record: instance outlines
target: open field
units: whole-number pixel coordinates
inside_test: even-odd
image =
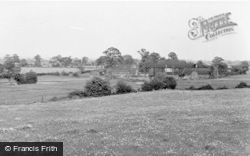
[[[37,103],[30,105],[0,105],[0,141],[64,141],[64,155],[69,156],[106,155],[110,156],[114,155],[119,156],[188,156],[206,156],[210,155],[223,156],[245,156],[250,154],[250,89],[232,89],[228,90],[206,91],[194,91],[170,90],[140,93],[136,93],[95,98],[80,99],[68,101],[62,101],[46,103]]]
[[[0,79],[0,105],[25,104],[29,104],[37,102],[46,102],[54,97],[58,97],[58,98],[67,96],[69,92],[76,90],[82,90],[87,80],[91,79],[91,75],[85,74],[78,78],[65,76],[42,76],[38,77],[38,84],[18,85],[10,85],[7,80]],[[226,86],[229,88],[234,88],[238,83],[242,81],[247,82],[250,86],[250,74],[246,75],[233,76],[220,79],[214,79],[192,80],[178,80],[177,89],[184,89],[189,87],[192,85],[198,87],[202,85],[211,84],[215,88]],[[142,81],[138,82],[131,81],[127,82],[135,88],[139,88],[142,82]],[[111,81],[111,85],[114,85],[117,81],[116,79]]]

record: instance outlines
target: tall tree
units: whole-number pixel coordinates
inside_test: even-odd
[[[133,65],[135,62],[132,56],[130,55],[126,55],[122,56],[123,58],[123,64],[128,65]]]
[[[116,66],[122,63],[122,58],[121,53],[118,49],[114,47],[111,47],[109,48],[102,53],[104,53],[106,57],[106,61],[105,66],[107,68],[111,68]]]
[[[25,67],[28,66],[28,63],[26,59],[21,59],[20,61],[20,65],[21,67]]]
[[[89,60],[89,58],[87,57],[82,57],[81,63],[83,64],[81,65],[87,65]]]
[[[37,54],[34,58],[35,60],[35,67],[41,67],[42,65],[41,64],[41,60],[42,60],[41,56]]]
[[[177,54],[174,52],[170,52],[168,55],[168,57],[172,60],[178,60]]]

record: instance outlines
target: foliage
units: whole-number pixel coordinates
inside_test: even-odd
[[[92,78],[90,81],[89,80],[86,84],[84,91],[86,94],[86,96],[90,96],[94,97],[110,95],[111,93],[111,88],[109,82],[102,79],[98,77],[96,77]]]
[[[80,90],[76,90],[76,91],[71,92],[68,94],[68,98],[72,98],[76,96],[77,97],[86,97],[87,96],[85,92]]]
[[[37,55],[34,57],[35,61],[35,67],[41,67],[42,65],[41,66],[41,61],[42,59],[40,55]]]
[[[122,58],[121,53],[118,49],[114,47],[111,47],[109,48],[103,52],[106,57],[105,60],[105,68],[111,68],[118,65],[122,63],[123,59]]]
[[[239,84],[234,87],[237,88],[249,88],[250,86],[246,85],[248,84],[244,82],[240,82]]]
[[[131,65],[135,64],[135,62],[132,56],[130,55],[126,55],[122,56],[123,60],[123,64],[127,65]]]
[[[14,80],[18,83],[16,84],[32,84],[37,83],[37,74],[35,72],[31,71],[25,74],[19,74],[19,73],[14,76]]]
[[[69,76],[69,73],[68,73],[64,71],[62,71],[61,74],[63,76]]]
[[[81,75],[77,72],[75,72],[71,75],[74,77],[79,77]]]
[[[153,87],[150,82],[146,81],[142,84],[141,89],[143,91],[152,91],[153,89]]]
[[[196,88],[193,86],[188,87],[190,88],[186,88],[186,90],[214,90],[212,86],[209,84]]]
[[[199,90],[213,90],[213,87],[209,84],[202,86],[196,89]]]
[[[177,85],[177,84],[176,80],[172,77],[168,77],[166,74],[162,73],[158,73],[153,79],[149,81],[150,82],[145,81],[141,88],[142,91],[161,90],[159,89],[175,89]]]
[[[11,56],[10,55],[6,55],[4,59],[4,64],[3,64],[5,69],[6,69],[9,74],[10,72],[10,75],[13,75],[19,73],[21,69],[19,65],[18,65],[20,62],[18,55],[15,54]]]
[[[221,87],[218,87],[217,90],[220,90],[229,89],[225,86]]]
[[[61,55],[57,55],[57,56],[52,57],[49,61],[53,68],[54,67],[68,67],[72,66],[72,58],[70,57],[62,57]]]
[[[242,61],[240,65],[238,65],[232,66],[231,73],[229,73],[233,75],[242,74],[246,74],[249,69],[249,65],[247,61]]]
[[[177,54],[174,52],[170,52],[168,55],[168,57],[172,60],[178,60]]]
[[[145,49],[142,49],[137,52],[141,55],[141,61],[139,63],[139,71],[143,73],[148,73],[150,70],[151,69],[155,67],[160,67],[161,69],[161,67],[165,68],[165,58],[162,58],[159,54],[155,52],[151,53]]]
[[[123,81],[118,81],[115,87],[116,93],[117,94],[123,94],[128,93],[135,92],[135,91],[131,86],[127,84]]]

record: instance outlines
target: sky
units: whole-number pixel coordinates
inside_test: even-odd
[[[164,57],[168,57],[168,52],[175,52],[180,59],[193,60],[212,60],[215,56],[219,56],[227,60],[250,60],[250,17],[250,3],[234,1],[226,2],[201,2],[195,1],[191,2],[185,1],[181,2],[161,1],[156,2],[154,1],[96,1],[92,2],[88,1],[21,1],[0,1],[0,57],[4,57],[7,54],[17,54],[23,58],[32,58],[38,53],[44,58],[48,58],[60,54],[64,56],[81,57],[86,56],[92,59],[95,59],[104,54],[102,52],[111,47],[117,47],[123,55],[128,54],[136,58],[141,58],[137,51],[143,47],[151,52],[156,52]],[[206,19],[226,12],[231,12],[230,20],[238,24],[235,28],[235,32],[224,36],[220,36],[215,40],[207,41],[203,38],[191,41],[188,37],[188,33],[189,29],[188,22],[191,18],[202,17]]]

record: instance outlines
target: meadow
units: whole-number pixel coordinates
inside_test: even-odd
[[[210,156],[214,155],[219,156],[245,156],[250,154],[250,135],[249,131],[250,127],[250,89],[235,89],[208,91],[168,90],[135,93],[94,98],[78,99],[67,101],[62,101],[42,103],[11,105],[0,105],[0,141],[60,141],[64,142],[64,156]]]

